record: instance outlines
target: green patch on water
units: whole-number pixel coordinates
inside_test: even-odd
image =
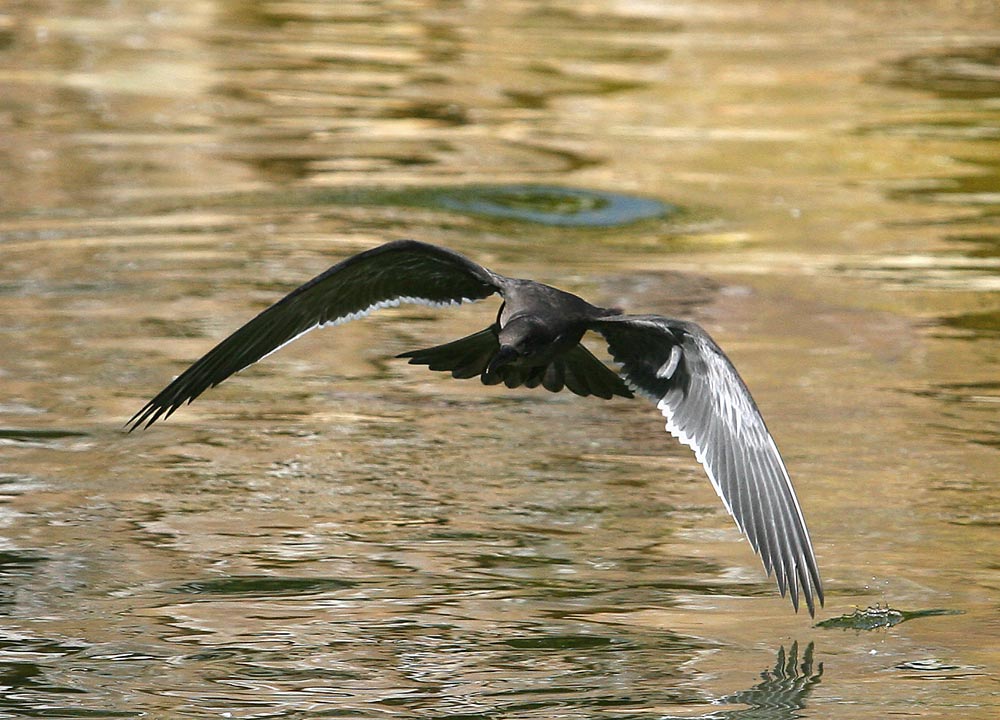
[[[229,208],[281,206],[320,208],[324,206],[385,207],[419,208],[466,214],[489,219],[559,226],[607,228],[621,226],[645,220],[668,218],[682,213],[680,207],[655,199],[608,191],[539,184],[474,184],[468,185],[417,187],[361,187],[284,190],[280,196],[268,192],[230,193],[199,197],[195,205],[188,200],[137,201],[128,210],[134,213],[167,213],[220,207]]]
[[[25,442],[33,441],[70,438],[79,437],[87,437],[87,433],[78,431],[57,429],[37,429],[15,428],[0,428],[0,440],[5,440]]]
[[[521,185],[490,185],[443,188],[427,192],[425,200],[430,204],[449,210],[493,218],[558,226],[595,227],[607,227],[623,225],[642,220],[663,217],[676,213],[678,208],[657,200],[609,192],[579,189],[559,186],[525,184]]]
[[[1000,335],[1000,311],[991,311],[987,312],[958,314],[943,318],[940,324],[959,332],[961,337],[970,339],[993,338]]]
[[[514,638],[510,638],[503,641],[508,646],[519,649],[552,650],[576,650],[608,646],[614,642],[608,637],[574,634],[559,634]]]
[[[862,630],[872,630],[891,627],[906,621],[918,618],[934,616],[963,614],[963,611],[948,609],[933,609],[913,611],[902,611],[889,607],[871,606],[863,610],[857,608],[850,614],[832,618],[816,623],[816,627]]]
[[[314,594],[354,587],[357,583],[347,580],[328,578],[310,578],[267,576],[231,576],[225,577],[192,581],[181,585],[173,590],[177,593],[203,595],[234,595],[254,597],[272,597],[278,595],[295,595]]]

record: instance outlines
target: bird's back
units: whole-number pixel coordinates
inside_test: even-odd
[[[593,305],[576,295],[542,283],[524,279],[505,278],[502,292],[504,300],[504,306],[498,318],[500,327],[504,327],[514,316],[525,315],[534,318],[554,331],[558,334],[566,329],[585,325],[588,321],[619,314],[620,310],[603,308]]]

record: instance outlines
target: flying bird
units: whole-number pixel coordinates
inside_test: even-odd
[[[643,396],[651,399],[666,420],[666,430],[693,449],[717,493],[784,596],[787,591],[797,612],[800,590],[812,616],[817,598],[823,604],[823,589],[814,552],[798,500],[778,450],[751,395],[729,359],[707,333],[696,323],[654,315],[627,315],[620,310],[595,306],[575,295],[538,282],[500,275],[453,251],[418,241],[399,239],[345,259],[288,294],[227,337],[177,377],[127,422],[130,431],[168,417],[179,407],[314,328],[353,320],[379,308],[411,303],[440,307],[476,301],[498,293],[503,300],[494,323],[485,329],[452,342],[398,355],[436,371],[450,371],[454,378],[479,378],[484,384],[547,389],[603,398]],[[613,371],[580,343],[587,330],[601,334],[618,369]]]

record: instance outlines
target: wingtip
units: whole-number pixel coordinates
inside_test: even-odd
[[[128,420],[123,424],[123,429],[126,433],[130,434],[142,425],[145,414],[149,406],[147,404],[137,412]]]
[[[817,607],[817,599],[820,607],[824,606],[824,600],[823,591],[815,565],[811,564],[802,572],[801,581],[801,587],[806,603],[810,617],[815,619]]]
[[[129,434],[138,429],[145,430],[160,419],[167,419],[181,405],[167,406],[156,404],[154,399],[145,405],[125,423],[124,428]]]
[[[803,595],[804,593],[806,607],[810,617],[815,617],[815,606],[813,597],[811,592],[807,589],[803,587]],[[796,607],[796,612],[798,612],[798,607]]]

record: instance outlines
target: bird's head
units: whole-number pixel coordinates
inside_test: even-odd
[[[536,358],[538,354],[544,352],[553,340],[552,334],[541,320],[533,315],[525,314],[518,314],[510,318],[498,331],[498,340],[500,347],[490,364],[491,369],[518,363],[522,360],[529,362]]]
[[[504,366],[529,362],[542,352],[551,340],[544,324],[536,317],[526,314],[519,314],[510,318],[498,333],[499,348],[488,366],[488,373]]]
[[[491,360],[486,370],[487,374],[494,374],[500,368],[516,361],[521,355],[517,348],[511,345],[501,345],[496,353]]]

